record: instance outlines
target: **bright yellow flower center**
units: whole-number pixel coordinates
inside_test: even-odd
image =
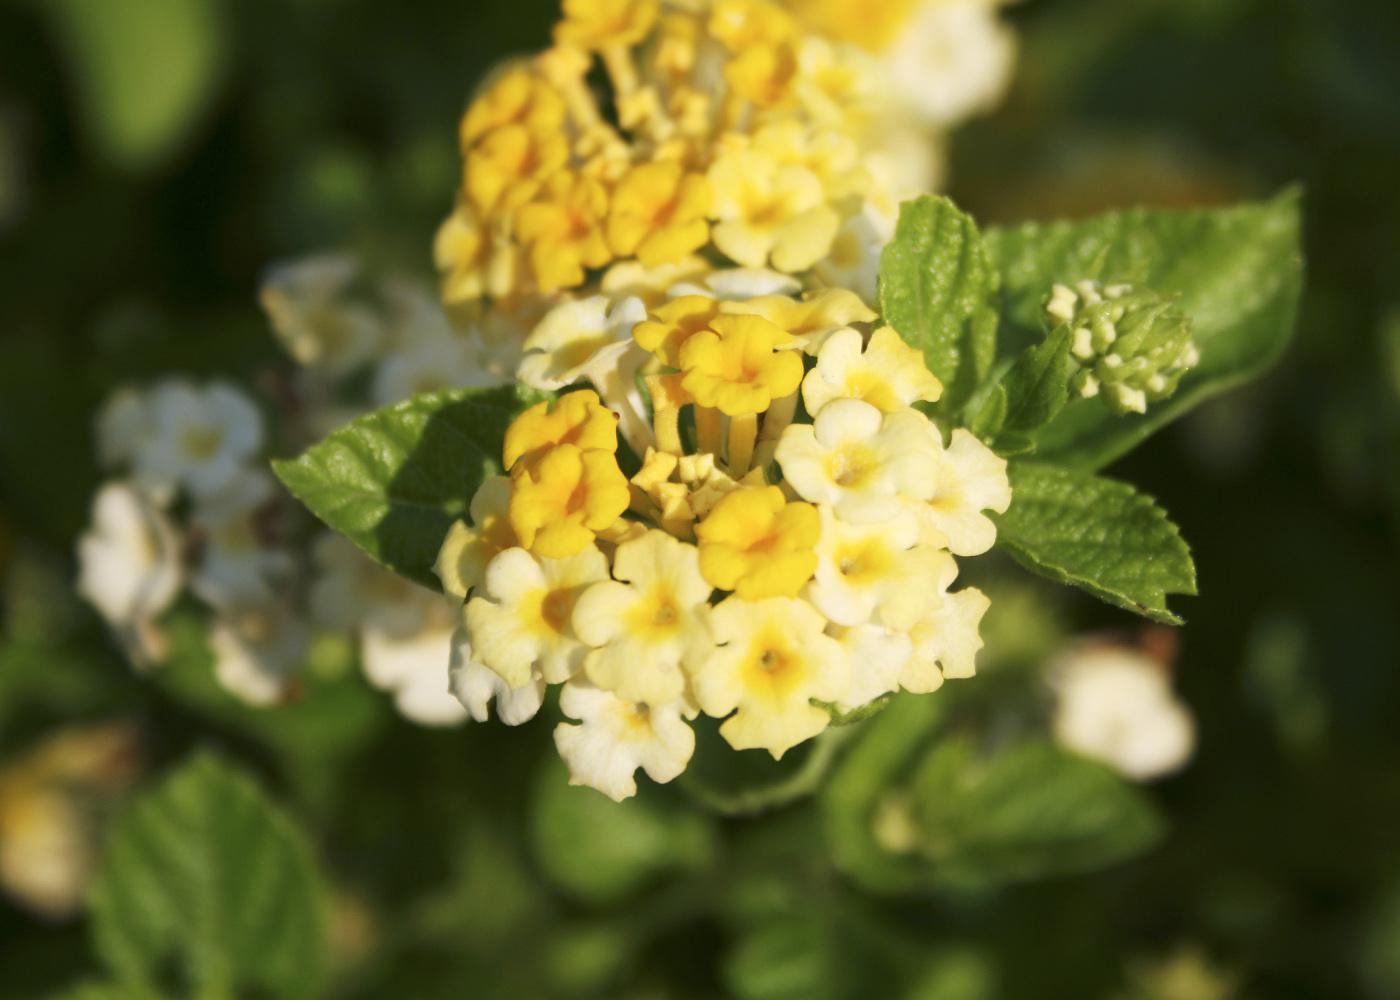
[[[867,447],[860,444],[848,444],[834,451],[827,460],[829,477],[837,484],[848,489],[860,489],[880,467],[879,458]]]
[[[757,632],[751,640],[748,653],[741,667],[741,675],[746,691],[750,697],[782,705],[790,700],[793,694],[809,682],[810,671],[806,659],[794,648],[790,639],[769,626]]]
[[[657,583],[630,609],[626,617],[626,624],[631,634],[649,643],[663,642],[675,635],[682,626],[682,620],[673,588],[664,583]]]

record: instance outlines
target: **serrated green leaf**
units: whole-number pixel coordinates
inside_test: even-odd
[[[323,980],[324,919],[320,884],[303,837],[247,777],[211,755],[198,755],[136,801],[119,817],[107,839],[103,864],[89,897],[96,947],[115,977],[126,987],[178,996],[223,997],[254,994],[296,1000],[317,995]]]
[[[987,306],[998,279],[975,222],[944,196],[924,196],[902,205],[895,235],[882,252],[878,295],[884,320],[896,329],[906,342],[922,350],[929,368],[944,384],[943,394],[937,405],[938,412],[955,414],[986,376],[995,357],[996,313]]]
[[[531,843],[537,863],[555,885],[577,899],[596,905],[611,904],[670,873],[702,866],[714,850],[714,832],[706,815],[679,806],[655,788],[641,788],[638,796],[617,804],[592,788],[569,785],[567,772],[557,758],[550,758],[540,772],[534,791],[534,807],[529,818]],[[647,780],[639,775],[639,785]]]
[[[944,880],[955,883],[994,883],[1089,871],[1117,863],[1150,847],[1161,835],[1162,823],[1154,807],[1136,788],[1099,763],[1070,754],[1043,740],[1028,740],[984,756],[967,737],[949,737],[933,748],[918,768],[912,788],[921,852],[934,862]]]
[[[1002,431],[1011,435],[1028,434],[1045,425],[1062,410],[1069,398],[1069,382],[1075,366],[1070,353],[1072,334],[1069,326],[1062,326],[1048,336],[1045,340],[1023,352],[1002,380],[1006,398],[1006,415],[1001,426]]]
[[[1029,569],[1056,581],[1082,588],[1102,600],[1161,622],[1180,625],[1181,619],[1166,608],[1167,594],[1196,594],[1195,570],[1188,547],[1158,504],[1129,485],[1087,473],[1035,463],[1016,462],[1008,468],[1014,498],[1007,512],[997,517],[998,544]]]
[[[1100,468],[1135,447],[1162,426],[1209,398],[1260,374],[1278,358],[1292,335],[1302,276],[1299,193],[1292,189],[1269,201],[1228,208],[1169,211],[1141,209],[1111,213],[1084,220],[989,228],[985,243],[1000,275],[1006,316],[1028,337],[1038,336],[1044,297],[1055,282],[1070,282],[1088,277],[1139,282],[1165,295],[1179,295],[1179,307],[1191,318],[1201,358],[1171,399],[1152,405],[1144,416],[1117,417],[1095,400],[1075,400],[1036,435],[1038,454],[1048,461],[1090,470]]]
[[[431,570],[441,544],[453,520],[461,516],[484,478],[499,472],[502,443],[507,426],[518,412],[542,398],[511,387],[490,389],[463,389],[425,394],[371,413],[333,432],[297,459],[273,462],[273,468],[286,487],[324,523],[343,534],[379,563],[435,590],[439,584]]]

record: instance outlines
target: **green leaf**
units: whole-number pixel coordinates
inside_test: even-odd
[[[1139,209],[1105,214],[1089,219],[988,229],[985,244],[1000,273],[1006,316],[1028,339],[1040,335],[1043,299],[1055,282],[1070,282],[1092,277],[1139,282],[1164,295],[1179,295],[1178,305],[1191,319],[1201,359],[1169,400],[1150,406],[1146,415],[1117,417],[1096,400],[1075,400],[1036,435],[1038,454],[1047,461],[1089,470],[1100,468],[1138,445],[1159,428],[1209,398],[1259,375],[1280,356],[1292,334],[1302,277],[1299,193],[1290,189],[1270,201],[1228,208],[1175,211]]]
[[[895,328],[906,342],[923,350],[928,367],[944,384],[943,396],[935,407],[941,413],[954,414],[985,378],[995,357],[996,315],[989,307],[989,296],[996,289],[997,276],[974,221],[943,196],[924,196],[902,205],[895,236],[882,252],[879,287],[881,310],[885,321]]]
[[[106,841],[105,857],[90,898],[95,945],[117,980],[131,988],[193,998],[256,995],[294,1000],[316,996],[323,980],[324,919],[320,885],[306,843],[288,818],[267,801],[250,779],[211,755],[198,755],[128,807],[116,822]]]
[[[1069,326],[1062,326],[1040,343],[1024,351],[1002,380],[1006,396],[1006,416],[999,430],[1012,434],[1026,434],[1043,426],[1057,415],[1069,399],[1069,382],[1075,367],[1070,351],[1072,336]]]
[[[507,426],[520,411],[542,398],[511,387],[488,389],[462,389],[421,395],[366,415],[339,429],[294,460],[275,461],[272,467],[287,488],[323,522],[344,534],[379,563],[435,590],[439,586],[431,569],[451,522],[463,515],[475,490],[485,478],[499,472],[502,443]]]
[[[226,63],[228,30],[223,23],[221,0],[47,0],[38,7],[48,13],[71,70],[86,127],[95,145],[110,160],[122,166],[141,168],[166,155],[187,135],[192,124],[210,106]]]
[[[538,863],[552,883],[578,899],[598,906],[614,903],[673,872],[698,868],[708,861],[714,849],[714,832],[706,815],[682,807],[658,789],[646,787],[647,778],[638,774],[639,795],[617,804],[595,789],[570,785],[565,767],[552,756],[541,770],[534,791],[534,805],[530,818],[530,840]]]
[[[136,987],[130,987],[114,983],[86,982],[50,997],[49,1000],[166,1000],[162,995]]]
[[[1188,547],[1158,504],[1126,484],[1082,472],[1034,463],[1012,463],[1008,470],[1013,492],[1012,504],[1004,515],[997,516],[998,544],[1028,569],[1059,582],[1079,587],[1102,600],[1161,622],[1180,625],[1181,619],[1166,608],[1167,594],[1196,594],[1195,570]]]
[[[946,882],[984,884],[1088,871],[1114,864],[1149,848],[1161,835],[1162,823],[1154,807],[1138,790],[1103,765],[1065,752],[1045,740],[1029,740],[984,756],[969,737],[950,737],[940,742],[925,758],[914,778],[912,792],[920,851],[933,862]]]

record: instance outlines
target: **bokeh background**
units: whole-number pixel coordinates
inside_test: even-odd
[[[1006,11],[1023,41],[1016,81],[1003,108],[954,136],[948,190],[984,223],[1085,213],[1136,203],[1191,206],[1266,196],[1295,181],[1305,185],[1307,281],[1298,336],[1284,362],[1263,381],[1203,406],[1115,470],[1159,498],[1193,544],[1203,597],[1185,600],[1177,683],[1199,721],[1199,749],[1190,769],[1153,787],[1171,827],[1160,847],[1111,870],[961,896],[877,904],[813,877],[841,932],[831,939],[736,937],[691,898],[685,880],[637,896],[670,872],[742,865],[754,896],[788,891],[780,877],[810,862],[812,814],[799,807],[762,823],[702,821],[683,810],[612,822],[647,864],[613,871],[551,844],[583,820],[535,801],[547,740],[490,726],[445,733],[412,729],[360,684],[274,720],[219,700],[197,651],[156,682],[134,676],[93,614],[72,595],[73,547],[98,480],[91,418],[110,390],[177,370],[256,383],[280,357],[255,298],[267,262],[344,247],[390,267],[427,274],[429,235],[449,204],[459,168],[454,123],[475,79],[500,55],[540,46],[556,11],[553,0],[421,0],[409,6],[353,0],[13,0],[0,6],[0,755],[8,766],[61,726],[123,720],[122,768],[153,770],[212,743],[255,770],[308,829],[321,863],[337,875],[333,925],[336,996],[800,996],[774,968],[818,962],[833,996],[863,996],[873,936],[936,958],[920,997],[1400,997],[1400,198],[1400,7],[1389,0],[1029,0]],[[95,964],[82,918],[58,918],[0,897],[0,996],[49,997]],[[1027,631],[1056,618],[1081,628],[1125,626],[1124,616],[1067,597],[1025,609]]]

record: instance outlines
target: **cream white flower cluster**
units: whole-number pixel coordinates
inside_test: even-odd
[[[141,392],[124,391],[112,399],[97,421],[103,463],[122,472],[98,492],[91,527],[80,543],[80,590],[115,629],[135,663],[155,666],[167,653],[160,621],[186,587],[212,611],[208,634],[217,678],[231,692],[252,704],[271,704],[289,698],[314,636],[330,632],[356,638],[365,675],[375,686],[392,693],[402,714],[427,726],[461,723],[467,713],[448,691],[443,663],[451,647],[454,618],[435,594],[378,566],[335,533],[310,529],[265,471],[268,453],[263,414],[247,394],[227,383],[170,379]],[[453,327],[433,294],[404,281],[368,282],[353,260],[325,256],[271,269],[261,296],[275,332],[299,367],[272,398],[281,434],[311,439],[368,410],[430,389],[500,383],[510,377],[515,354],[504,361],[489,350],[492,343],[519,344],[519,334]]]
[[[451,667],[454,689],[476,719],[484,719],[492,698],[507,723],[521,723],[539,711],[547,685],[563,685],[557,745],[575,780],[619,799],[634,794],[636,769],[663,783],[682,772],[695,746],[688,722],[701,713],[725,720],[719,732],[736,749],[763,748],[776,757],[827,728],[834,712],[850,712],[896,690],[930,693],[948,677],[971,676],[987,599],[973,587],[951,592],[959,557],[980,554],[994,544],[995,527],[985,511],[1005,511],[1011,500],[1005,462],[964,429],[945,436],[914,404],[938,399],[942,386],[908,345],[849,290],[720,298],[712,286],[686,287],[662,304],[612,309],[605,338],[571,324],[570,376],[592,383],[525,410],[506,433],[502,461],[507,474],[487,479],[443,544],[437,567],[445,591],[463,610]]]

